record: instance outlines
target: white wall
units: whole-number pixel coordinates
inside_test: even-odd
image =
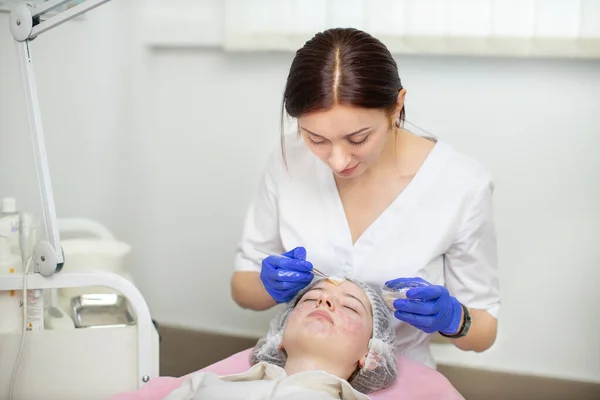
[[[118,194],[118,177],[123,169],[124,149],[121,144],[128,131],[127,79],[129,72],[125,53],[128,27],[125,23],[130,11],[125,2],[113,1],[78,19],[71,21],[41,35],[31,43],[31,47],[57,212],[62,217],[85,216],[103,221],[111,229],[120,231],[120,221],[117,212],[121,206]],[[15,45],[8,27],[8,13],[0,15],[0,196],[17,196],[20,209],[40,211],[34,155],[29,130],[25,99]]]
[[[101,220],[135,248],[130,267],[158,322],[243,335],[261,335],[273,311],[258,313],[238,309],[228,295],[234,248],[241,232],[242,220],[268,152],[278,139],[281,94],[292,54],[227,54],[215,49],[140,48],[118,36],[128,12],[122,2],[111,2],[87,15],[85,33],[76,20],[36,40],[36,65],[58,213],[62,216],[87,216]],[[596,118],[600,103],[600,61],[457,58],[405,56],[398,59],[407,94],[408,120],[482,161],[496,175],[496,197],[503,303],[498,341],[494,348],[483,354],[465,354],[443,345],[435,348],[441,362],[600,382],[600,298],[595,286],[600,279],[596,229],[600,224],[600,162],[596,152],[600,145],[600,124]],[[37,199],[25,113],[12,46],[5,30],[0,29],[0,195],[14,193],[29,206]],[[140,41],[134,24],[131,33]]]

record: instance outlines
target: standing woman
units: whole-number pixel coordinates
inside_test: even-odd
[[[313,279],[310,269],[314,266],[327,274],[357,279],[378,288],[389,281],[399,282],[416,277],[429,286],[409,290],[406,298],[394,302],[398,352],[434,368],[435,364],[429,348],[430,333],[437,332],[450,338],[459,349],[481,352],[489,348],[495,341],[500,300],[498,290],[496,240],[492,206],[492,180],[490,174],[475,161],[441,141],[420,137],[404,129],[406,91],[402,86],[396,63],[388,50],[379,40],[360,30],[338,28],[318,33],[297,52],[290,69],[283,98],[285,111],[298,122],[298,137],[282,138],[282,147],[273,153],[265,169],[256,195],[248,211],[231,281],[232,297],[244,309],[265,310],[290,299]],[[283,254],[288,257],[265,256],[262,250]],[[328,304],[329,312],[335,312],[336,304]]]

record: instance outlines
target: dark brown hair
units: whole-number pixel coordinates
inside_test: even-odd
[[[283,127],[283,110],[292,118],[297,118],[311,112],[327,110],[337,104],[368,108],[378,108],[390,113],[396,108],[398,92],[403,89],[395,60],[385,45],[367,33],[353,28],[333,28],[317,34],[298,50],[292,62],[284,91],[282,109],[282,129]],[[403,124],[405,116],[404,106],[400,114],[399,124]],[[283,128],[282,130],[282,147],[283,145]]]

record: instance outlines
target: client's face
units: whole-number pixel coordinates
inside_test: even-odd
[[[289,354],[294,351],[304,353],[309,352],[351,364],[362,363],[367,355],[369,342],[372,335],[373,322],[371,305],[369,299],[361,288],[352,282],[344,281],[341,285],[337,286],[322,280],[306,293],[302,297],[288,318],[283,335],[282,346]]]

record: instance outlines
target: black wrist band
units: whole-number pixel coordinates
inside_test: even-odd
[[[467,307],[465,306],[461,303],[461,306],[463,311],[464,317],[461,325],[460,328],[457,333],[453,335],[445,334],[441,332],[437,332],[441,335],[447,338],[460,338],[466,336],[470,327],[470,323],[471,321],[469,313]]]

